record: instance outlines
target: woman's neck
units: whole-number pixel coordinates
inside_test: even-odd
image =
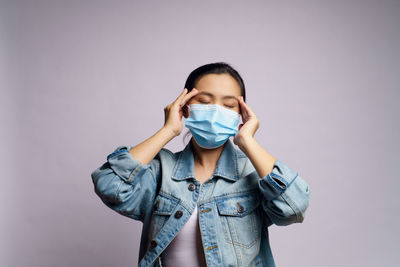
[[[216,165],[225,145],[225,144],[217,148],[213,149],[206,149],[199,146],[198,145],[192,137],[191,139],[193,151],[194,161],[194,163],[203,168],[210,168],[215,169]]]

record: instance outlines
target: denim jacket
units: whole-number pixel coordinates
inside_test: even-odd
[[[310,194],[309,186],[300,176],[281,161],[276,160],[272,172],[263,177],[259,176],[248,157],[240,150],[235,148],[229,138],[225,144],[213,175],[201,185],[194,175],[194,160],[191,140],[182,151],[174,153],[163,147],[149,164],[143,165],[128,152],[132,146],[120,146],[107,156],[107,161],[91,173],[95,191],[104,204],[118,213],[143,223],[139,253],[138,266],[162,266],[162,253],[188,220],[197,204],[199,212],[199,224],[207,266],[258,266],[271,267],[275,265],[269,242],[268,227],[273,224],[281,226],[303,222],[306,210],[309,204]]]

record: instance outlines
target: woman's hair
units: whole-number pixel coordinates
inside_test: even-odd
[[[227,63],[223,62],[217,62],[215,63],[211,63],[203,65],[197,68],[190,73],[185,83],[184,88],[188,88],[188,93],[194,88],[196,87],[196,84],[200,78],[208,74],[228,74],[237,81],[240,87],[241,91],[241,95],[243,96],[243,100],[246,101],[245,85],[241,76],[232,66]],[[184,136],[183,141],[190,134],[189,130]]]

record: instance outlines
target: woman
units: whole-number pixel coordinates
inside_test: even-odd
[[[245,102],[245,86],[238,72],[223,61],[202,66],[192,71],[187,80],[183,92],[170,104],[164,108],[165,116],[164,126],[152,136],[136,146],[120,146],[107,156],[107,161],[92,173],[95,191],[105,205],[119,213],[130,218],[143,222],[138,266],[275,266],[269,243],[268,228],[271,224],[284,225],[302,222],[309,203],[310,191],[308,184],[293,170],[262,148],[253,136],[259,127],[259,122],[253,111]],[[174,153],[163,147],[172,139],[180,135],[183,128],[182,117],[192,136],[184,150]],[[229,138],[230,136],[239,149],[235,148]]]

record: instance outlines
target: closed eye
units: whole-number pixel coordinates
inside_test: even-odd
[[[211,102],[206,102],[201,100],[197,100],[202,104],[208,104]],[[233,108],[236,106],[227,105],[223,105],[229,108]]]

